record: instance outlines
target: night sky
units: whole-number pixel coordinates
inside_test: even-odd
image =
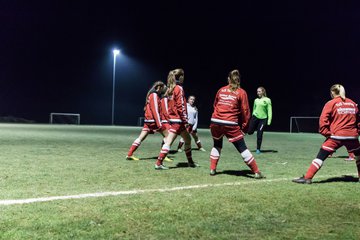
[[[360,103],[360,86],[358,76],[360,60],[360,7],[355,2],[343,1],[238,1],[231,3],[227,1],[204,2],[188,1],[98,1],[94,3],[87,1],[0,1],[0,116],[12,116],[32,120],[38,123],[48,123],[50,112],[81,113],[82,124],[92,124],[111,125],[113,48],[118,47],[122,52],[116,63],[115,125],[136,125],[138,117],[143,116],[143,106],[146,93],[154,81],[161,80],[165,82],[169,70],[182,67],[185,72],[185,95],[196,95],[200,118],[200,127],[208,127],[212,110],[213,99],[218,89],[226,84],[228,71],[239,69],[242,75],[241,85],[248,93],[251,108],[258,86],[264,86],[273,103],[273,123],[269,130],[278,131],[289,131],[289,116],[319,116],[325,102],[329,100],[329,87],[337,82],[343,84],[349,97]]]

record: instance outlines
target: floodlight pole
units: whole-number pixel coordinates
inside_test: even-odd
[[[112,81],[113,79],[112,95],[112,119],[111,124],[114,125],[114,110],[115,94],[115,78],[116,62],[116,58],[118,54],[119,56],[120,51],[116,49],[114,49],[113,52],[114,59],[113,60],[113,77]]]

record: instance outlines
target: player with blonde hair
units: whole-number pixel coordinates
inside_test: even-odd
[[[353,101],[345,96],[345,88],[340,84],[336,84],[330,87],[330,93],[332,100],[328,101],[323,108],[319,121],[319,133],[323,135],[326,139],[322,145],[316,157],[312,162],[305,175],[292,181],[296,183],[311,184],[314,176],[318,172],[329,155],[336,151],[340,147],[344,146],[348,149],[349,153],[353,153],[355,157],[357,168],[359,178],[360,176],[360,144],[358,139],[360,132],[360,118],[357,104]]]

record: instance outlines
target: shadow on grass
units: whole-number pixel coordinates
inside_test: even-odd
[[[184,153],[184,150],[181,151],[183,152],[179,152],[176,150],[171,150],[170,149],[169,154],[175,154],[180,153],[178,154]],[[199,148],[193,148],[190,150],[195,151],[200,151]]]
[[[278,153],[278,150],[261,150],[261,153]],[[256,150],[252,150],[254,151],[250,151],[252,152],[256,152]]]
[[[340,156],[333,156],[328,158],[335,158],[348,159],[349,157],[347,154],[346,156],[344,155]],[[353,161],[352,159],[351,161]]]
[[[335,182],[358,182],[359,180],[358,178],[351,176],[348,175],[344,175],[340,177],[335,177],[326,179],[324,180],[314,182],[312,183],[316,184]]]
[[[241,176],[249,178],[254,178],[254,175],[252,171],[248,170],[223,170],[225,171],[217,172],[217,175],[224,174],[236,176]]]
[[[193,168],[188,166],[188,162],[180,162],[175,165],[177,166],[169,167],[169,169],[178,168]]]

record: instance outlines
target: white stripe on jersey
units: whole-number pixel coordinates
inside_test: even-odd
[[[161,126],[161,122],[160,118],[161,120],[158,107],[158,99],[157,99],[158,97],[156,93],[152,93],[155,94],[154,97],[154,103],[156,112],[157,118],[159,121],[160,126],[159,127]]]
[[[238,123],[236,122],[223,120],[214,118],[211,118],[211,121],[217,123],[231,125],[238,125]]]
[[[329,138],[339,140],[345,140],[358,139],[358,137],[352,136],[332,136]]]

